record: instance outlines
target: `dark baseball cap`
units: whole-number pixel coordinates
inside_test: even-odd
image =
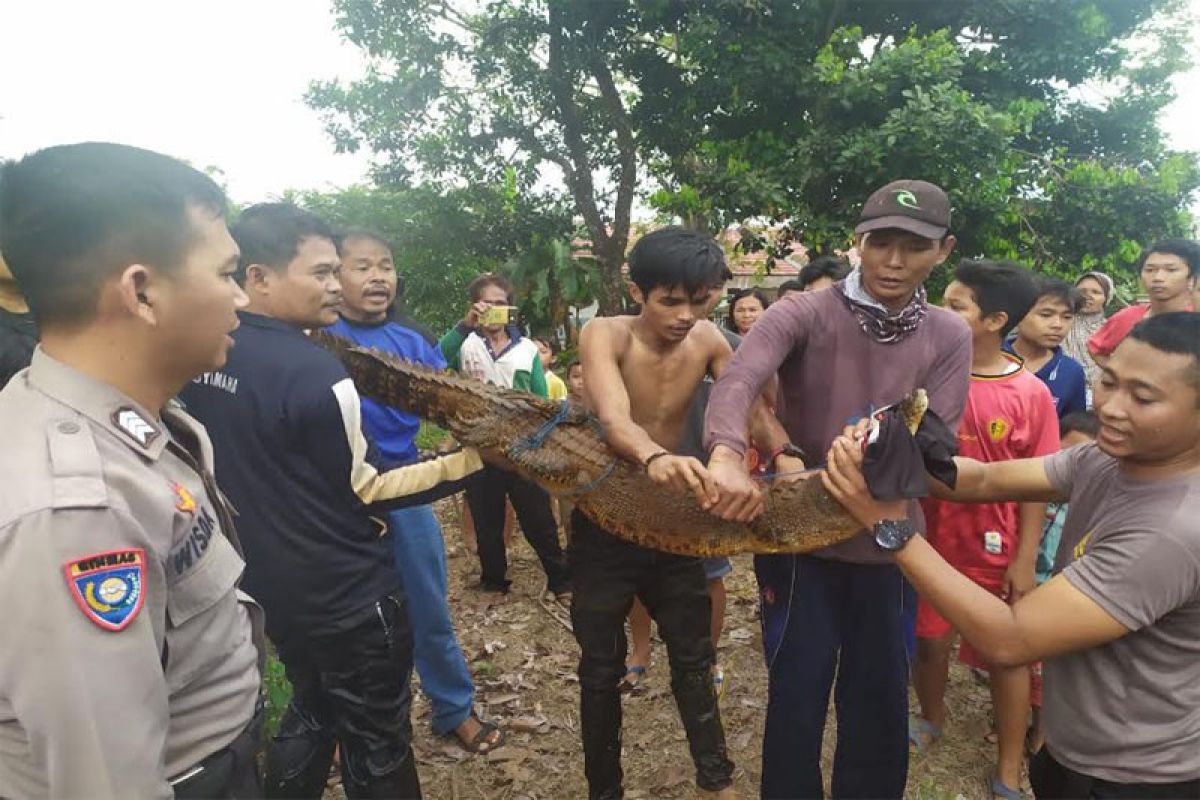
[[[951,208],[949,198],[941,188],[929,182],[918,180],[896,180],[873,192],[864,205],[854,233],[859,234],[890,228],[901,229],[929,239],[940,240],[947,234],[951,220]]]

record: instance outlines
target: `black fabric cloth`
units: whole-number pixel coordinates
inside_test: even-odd
[[[506,513],[505,500],[510,500],[526,538],[537,554],[547,577],[549,591],[557,594],[570,589],[570,580],[560,544],[549,493],[539,487],[506,470],[489,465],[472,477],[467,486],[466,495],[475,527],[478,553],[481,567],[481,585],[488,590],[506,592],[511,582],[507,578],[507,554],[503,539],[503,531]]]
[[[926,497],[929,493],[926,471],[953,488],[956,479],[956,469],[953,458],[957,451],[956,436],[932,410],[927,410],[915,435],[911,433],[896,404],[877,411],[873,416],[880,424],[867,440],[862,467],[863,474],[872,495],[880,500],[910,499]]]
[[[374,601],[400,588],[389,539],[380,536],[383,528],[357,496],[351,482],[352,451],[334,385],[351,379],[335,356],[309,341],[300,330],[280,321],[254,314],[240,313],[241,325],[233,334],[235,343],[222,370],[197,377],[180,395],[188,411],[205,424],[214,445],[216,482],[238,511],[237,524],[247,560],[243,588],[265,607],[267,636],[276,641],[299,634],[333,633],[351,628],[373,614]]]
[[[1075,771],[1063,765],[1054,758],[1044,746],[1030,762],[1030,781],[1037,800],[1181,800],[1188,798],[1200,798],[1200,780],[1163,784],[1122,784],[1091,777]]]
[[[351,630],[327,636],[298,636],[276,642],[294,696],[266,753],[266,797],[317,800],[323,795],[335,744],[339,745],[342,782],[348,798],[420,798],[421,791],[412,748],[411,709],[412,633],[403,595],[398,593],[381,599],[372,607],[373,615]]]
[[[175,800],[257,800],[264,797],[264,790],[257,757],[262,749],[262,738],[264,715],[261,704],[247,728],[229,745],[204,759],[199,766],[199,771],[173,785]]]
[[[0,308],[0,388],[4,387],[17,372],[29,365],[39,339],[38,329],[31,313],[14,313]]]
[[[636,595],[658,625],[658,632],[666,643],[671,672],[671,687],[687,737],[700,789],[718,790],[730,785],[734,766],[728,756],[712,675],[715,653],[710,633],[711,607],[702,560],[643,548],[608,534],[579,511],[572,512],[572,536],[568,556],[574,589],[571,612],[574,633],[582,651],[578,670],[581,694],[581,724],[586,774],[591,800],[608,800],[622,797],[621,740],[622,711],[618,685],[624,674],[627,643],[623,625]]]

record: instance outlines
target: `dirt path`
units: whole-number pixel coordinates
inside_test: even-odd
[[[416,752],[426,797],[471,800],[478,798],[586,798],[578,725],[577,647],[569,632],[536,599],[544,580],[532,551],[521,538],[510,551],[510,576],[515,583],[508,603],[492,606],[482,595],[465,588],[478,579],[478,561],[463,545],[451,506],[441,507],[449,555],[451,598],[460,639],[477,680],[477,703],[486,717],[502,720],[510,727],[508,744],[489,757],[469,757],[453,742],[435,737],[429,727],[430,705],[418,689],[413,711]],[[756,589],[750,557],[739,557],[727,582],[729,597],[727,623],[718,654],[730,680],[721,708],[731,756],[737,765],[736,785],[744,798],[756,797],[767,684],[757,621]],[[624,700],[624,761],[627,798],[682,798],[694,795],[693,770],[670,692],[664,645],[656,641],[645,694]],[[921,798],[982,798],[994,751],[983,739],[988,729],[989,695],[964,669],[956,666],[951,676],[950,705],[953,715],[946,739],[925,756],[913,758],[907,796]],[[826,736],[826,781],[831,746]]]

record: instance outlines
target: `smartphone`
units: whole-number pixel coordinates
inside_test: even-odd
[[[501,306],[492,306],[480,317],[480,324],[485,326],[494,325],[501,325],[508,324],[513,317],[516,307],[510,306]]]

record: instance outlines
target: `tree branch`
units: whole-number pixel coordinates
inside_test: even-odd
[[[573,169],[568,184],[597,250],[607,249],[609,235],[596,202],[592,170],[583,136],[583,126],[574,103],[571,77],[564,61],[565,40],[562,4],[553,1],[549,3],[549,43],[548,76],[551,92],[557,107],[567,150]]]
[[[591,70],[600,89],[603,102],[609,113],[616,133],[619,157],[620,172],[615,200],[613,239],[623,249],[628,236],[632,201],[636,185],[636,170],[637,162],[636,143],[629,118],[611,72],[603,59],[596,55],[591,59]]]

